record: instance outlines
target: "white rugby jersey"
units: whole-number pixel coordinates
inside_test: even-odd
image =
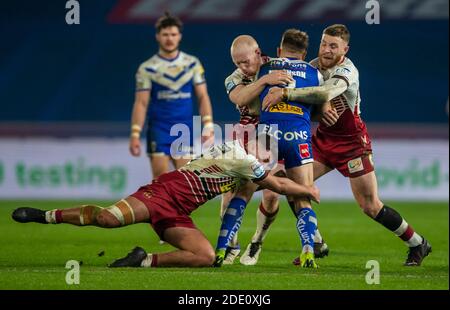
[[[240,115],[240,123],[244,125],[251,124],[257,124],[259,120],[260,110],[260,104],[259,97],[253,101],[247,106],[242,107],[236,106],[239,111]],[[252,77],[246,76],[240,69],[236,69],[232,74],[225,79],[225,88],[228,96],[234,88],[239,85],[247,85],[252,83],[256,81],[256,76]]]
[[[359,73],[353,62],[348,58],[346,56],[343,62],[330,69],[325,70],[320,68],[319,59],[317,58],[311,61],[310,64],[315,67],[319,69],[322,74],[325,81],[329,79],[334,77],[341,78],[346,81],[348,87],[346,91],[342,94],[331,100],[331,101],[340,116],[346,109],[350,109],[352,113],[359,115],[361,113],[360,109],[360,105],[359,78]]]
[[[136,91],[150,91],[151,102],[148,113],[152,120],[156,119],[165,120],[183,120],[187,118],[192,118],[192,100],[193,86],[199,84],[205,83],[204,69],[199,60],[195,57],[180,51],[178,55],[173,59],[168,59],[156,54],[140,65],[136,74]]]
[[[202,197],[206,200],[225,192],[235,189],[240,185],[250,180],[263,180],[269,173],[265,171],[264,167],[253,155],[247,154],[238,141],[230,141],[220,145],[214,146],[210,148],[201,156],[191,161],[186,165],[178,170],[184,174],[194,193],[199,193],[198,197]]]

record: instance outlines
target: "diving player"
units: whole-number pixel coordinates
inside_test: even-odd
[[[201,231],[196,228],[190,216],[191,212],[206,202],[223,193],[253,182],[261,187],[270,189],[279,193],[297,196],[305,196],[319,202],[319,191],[317,187],[299,185],[286,178],[271,176],[253,154],[257,155],[262,163],[266,157],[265,149],[257,148],[256,143],[249,143],[247,153],[237,140],[211,147],[200,157],[193,160],[178,170],[163,174],[150,184],[143,186],[136,192],[107,208],[94,205],[86,205],[69,209],[45,211],[32,208],[17,208],[12,215],[14,220],[21,223],[34,222],[46,224],[68,223],[73,225],[82,226],[90,225],[107,228],[115,228],[137,223],[150,223],[161,239],[178,249],[166,253],[148,254],[143,248],[137,247],[125,257],[112,263],[109,267],[146,267],[169,266],[204,267],[213,265],[215,253],[210,243]]]

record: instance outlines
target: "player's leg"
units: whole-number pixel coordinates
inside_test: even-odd
[[[148,222],[149,218],[149,214],[147,209],[143,203],[133,197],[127,197],[106,208],[95,205],[83,205],[78,207],[67,209],[58,209],[46,211],[32,208],[20,208],[15,210],[12,215],[13,219],[22,223],[31,222],[59,224],[60,223],[66,223],[78,226],[96,226],[106,228],[111,228],[120,227],[136,223],[144,222]]]
[[[241,264],[246,265],[253,265],[257,264],[262,248],[263,241],[267,234],[270,226],[274,221],[278,212],[279,208],[279,202],[278,204],[279,195],[269,190],[263,190],[263,198],[256,212],[256,230],[250,242],[247,247],[240,259]]]
[[[325,257],[323,256],[328,256],[329,252],[329,250],[328,246],[323,239],[323,238],[319,230],[319,229],[318,225],[317,228],[316,232],[314,236],[314,251],[315,257],[320,258]],[[314,181],[318,180],[321,177],[332,171],[333,169],[326,165],[321,162],[320,163],[320,158],[316,159],[315,157],[315,161],[313,163],[313,167]],[[316,156],[316,153],[313,154]]]
[[[350,177],[350,182],[353,194],[357,202],[363,211],[374,220],[378,222],[391,231],[397,236],[403,240],[409,248],[408,256],[405,265],[410,266],[416,266],[420,265],[422,261],[431,251],[431,246],[426,239],[419,235],[414,230],[396,210],[386,205],[379,199],[378,194],[377,182],[375,172],[373,171],[358,177]]]
[[[314,254],[315,258],[322,258],[329,255],[329,249],[322,236],[317,225],[316,231],[314,235]],[[320,162],[315,158],[315,161],[313,163],[313,169],[314,181],[315,181],[324,175],[332,171],[333,169],[324,164]],[[295,205],[293,201],[288,201],[291,208],[295,216]],[[300,265],[300,257],[296,257],[292,263],[295,265]],[[314,152],[314,156],[316,156],[316,152]],[[314,143],[313,145],[313,151],[314,149]]]
[[[137,247],[125,257],[117,260],[110,265],[110,267],[208,267],[213,265],[215,257],[214,251],[210,243],[201,231],[195,228],[181,227],[171,227],[164,230],[164,237],[165,241],[179,249],[171,252],[152,254],[146,253],[144,249]]]
[[[294,200],[297,219],[297,230],[299,234],[302,246],[302,250],[300,255],[301,267],[309,267],[318,268],[314,260],[314,237],[317,227],[317,220],[316,215],[311,206],[310,200],[306,198],[295,198]],[[313,185],[313,167],[312,163],[308,163],[301,166],[294,167],[286,170],[288,177],[296,183],[306,185]]]
[[[223,261],[223,264],[233,264],[235,259],[239,256],[240,252],[240,245],[238,241],[238,231],[237,231],[229,243],[226,249],[225,254]],[[223,218],[231,201],[234,197],[236,195],[232,192],[230,191],[221,195],[221,200],[220,215],[221,223],[223,222]]]
[[[169,171],[169,167],[170,157],[167,155],[163,153],[154,153],[150,154],[150,162],[152,170],[153,175],[153,179],[155,179],[164,173],[166,173]]]
[[[216,247],[216,259],[215,266],[219,267],[223,264],[228,246],[236,233],[237,233],[241,225],[244,211],[253,194],[258,187],[255,183],[247,182],[237,189],[226,210],[222,219],[222,222]]]

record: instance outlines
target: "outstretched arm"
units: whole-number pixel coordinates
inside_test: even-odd
[[[295,101],[315,105],[322,104],[338,96],[346,91],[348,87],[348,85],[346,81],[340,78],[331,78],[325,82],[322,86],[299,88],[282,88],[272,87],[268,94],[264,99],[262,106],[263,110],[268,110],[272,106],[282,101]]]
[[[297,196],[304,197],[308,197],[314,201],[318,203],[320,202],[320,194],[319,190],[316,186],[312,186],[300,185],[287,178],[274,176],[269,174],[263,180],[254,182],[264,188],[269,189],[280,194],[285,195]]]

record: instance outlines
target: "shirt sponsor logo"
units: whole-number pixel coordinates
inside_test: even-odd
[[[348,164],[349,173],[351,174],[354,173],[361,171],[365,170],[364,169],[363,163],[361,157],[354,159],[349,161]]]
[[[281,102],[277,104],[271,107],[270,106],[269,112],[276,113],[287,113],[291,114],[304,115],[302,108],[296,106],[290,105],[284,102]]]
[[[275,130],[271,127],[267,125],[264,128],[262,133],[266,134],[278,140],[281,140],[282,138],[287,141],[298,140],[307,140],[309,136],[307,131],[306,130],[298,131],[290,132],[292,131],[284,132],[284,133],[280,130]]]
[[[309,158],[311,157],[309,147],[309,145],[305,143],[299,145],[300,157],[303,159]]]
[[[157,94],[157,99],[160,100],[171,100],[186,99],[190,99],[191,97],[191,93],[180,92],[164,91],[159,91]]]

